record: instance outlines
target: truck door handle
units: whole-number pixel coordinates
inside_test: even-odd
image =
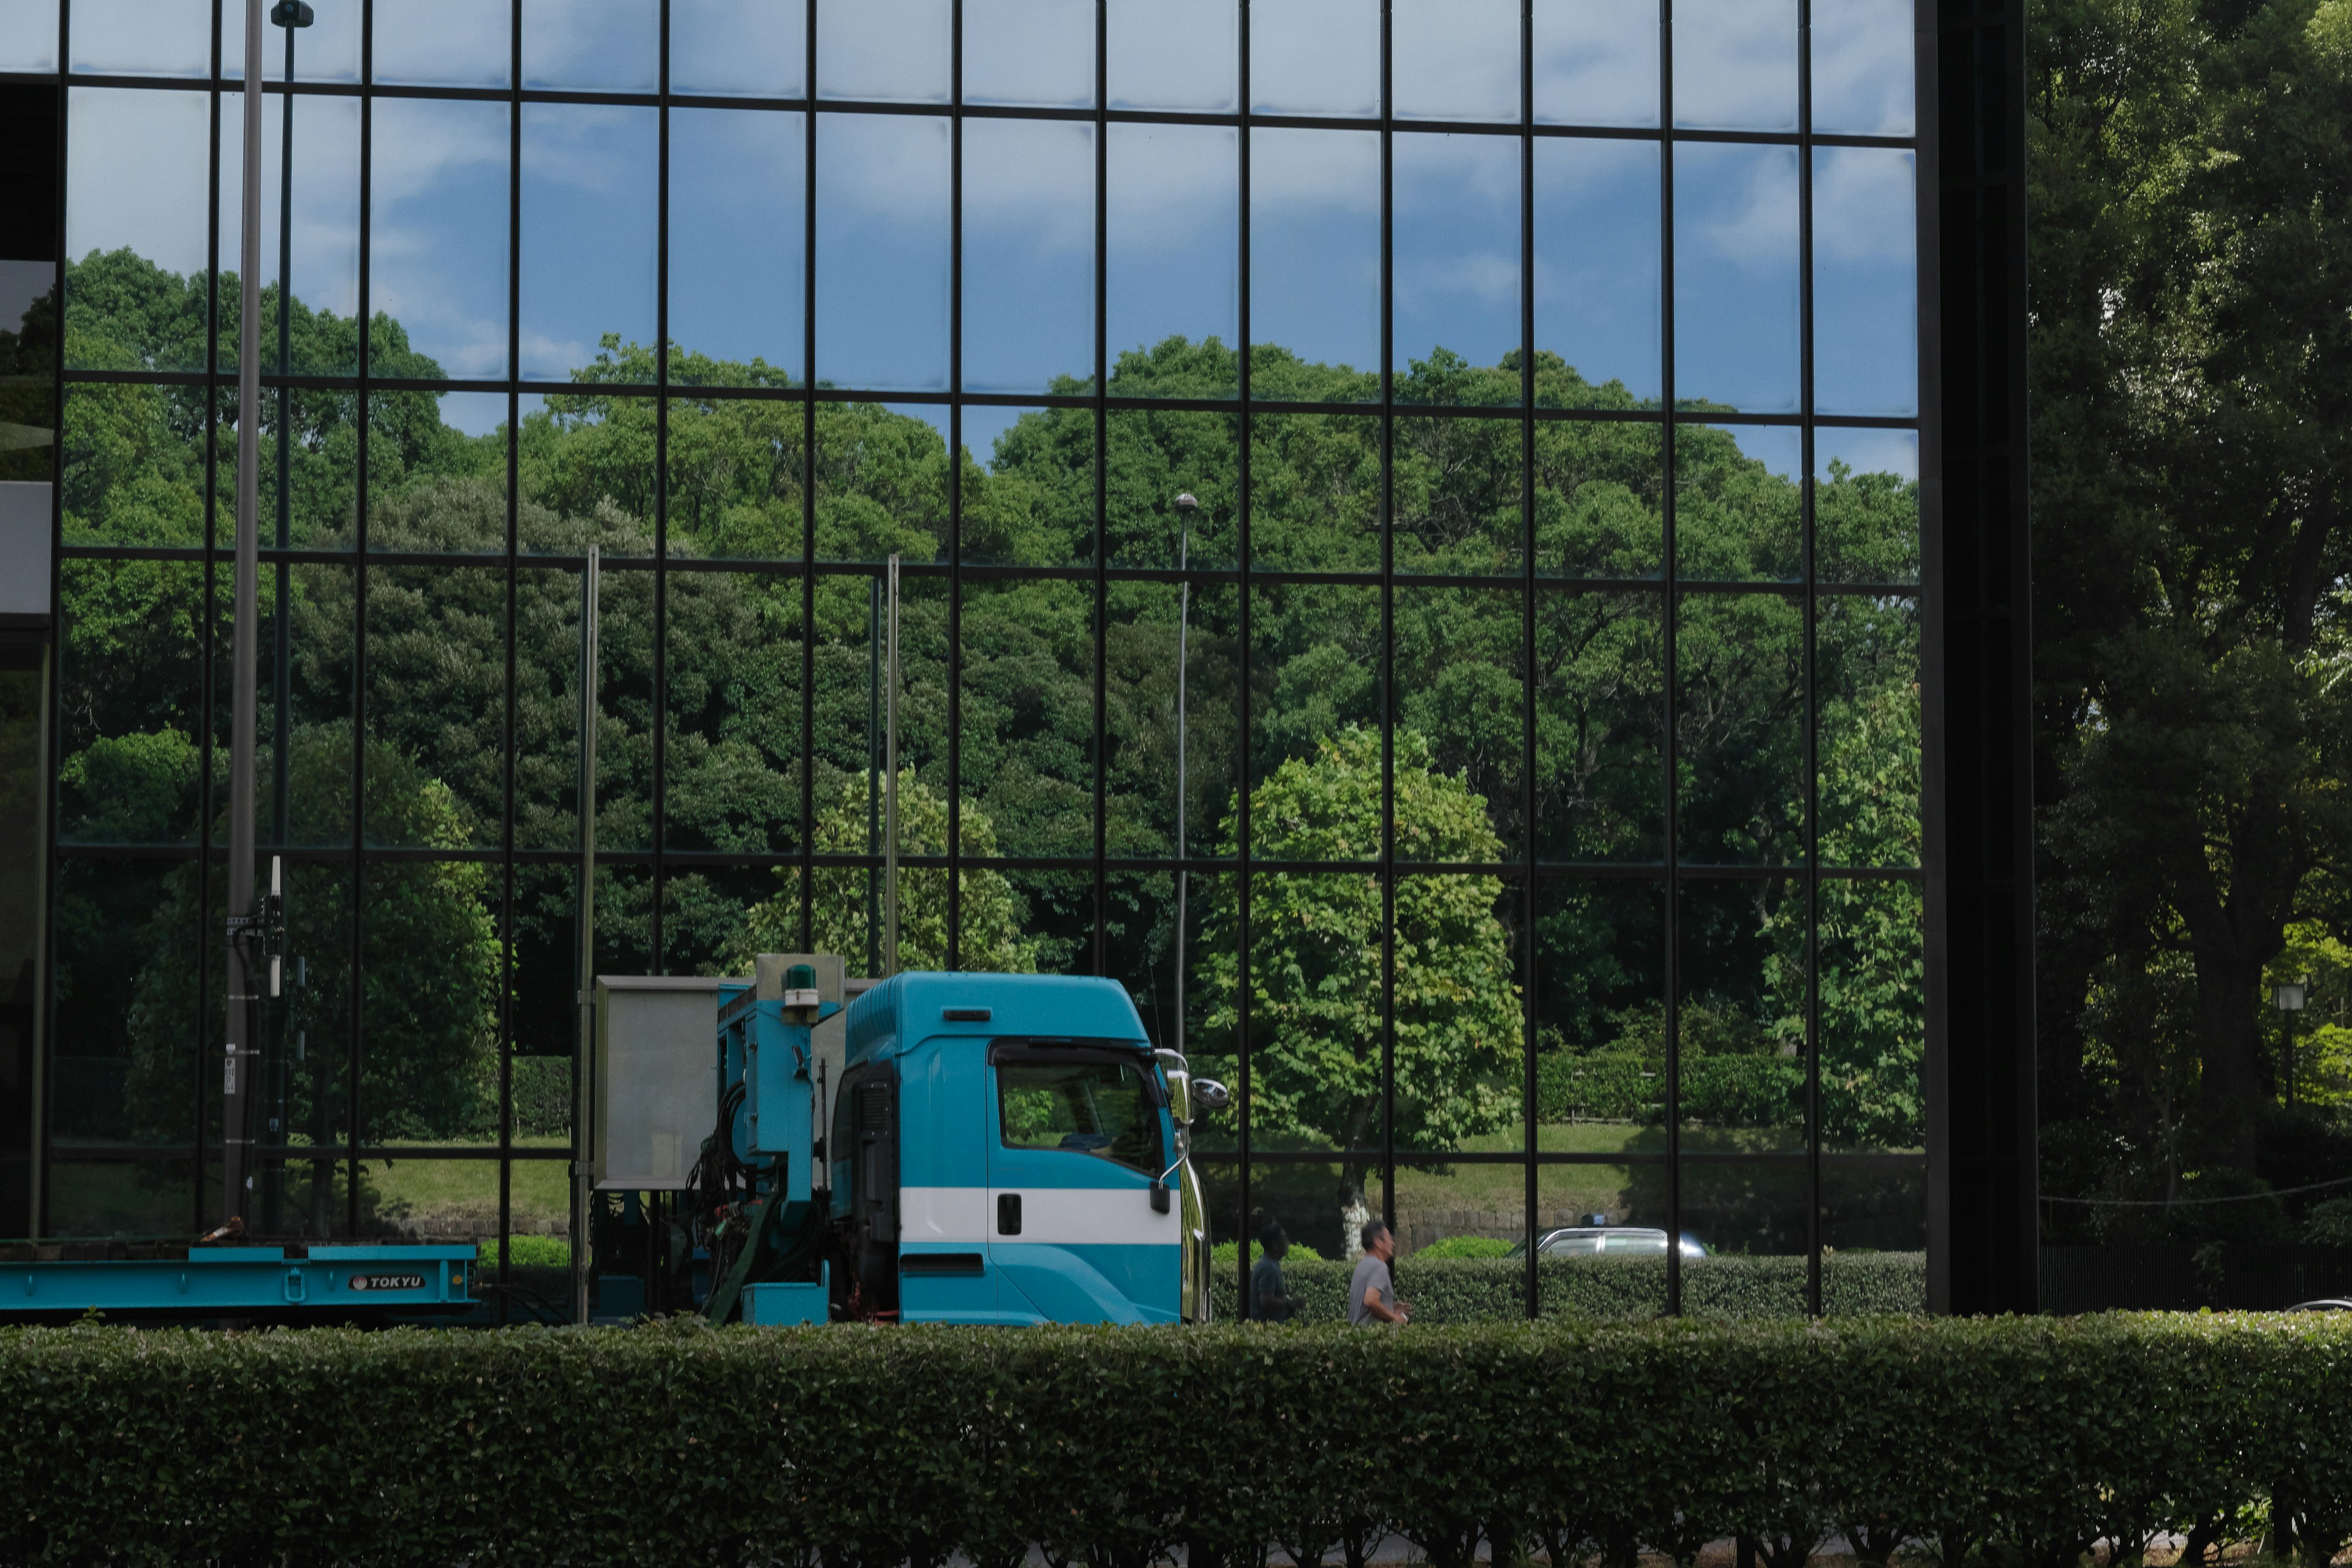
[[[1013,1193],[1004,1193],[997,1196],[997,1230],[1000,1235],[1015,1236],[1021,1234],[1023,1226],[1021,1194]]]

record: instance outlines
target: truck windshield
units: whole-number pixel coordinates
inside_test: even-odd
[[[1003,1143],[1009,1148],[1067,1152],[1089,1155],[1158,1174],[1162,1164],[1157,1106],[1139,1065],[1096,1058],[1031,1059],[997,1063]]]

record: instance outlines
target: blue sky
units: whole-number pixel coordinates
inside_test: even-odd
[[[1532,286],[1538,346],[1647,397],[1661,390],[1657,144],[1544,139],[1537,147],[1535,277],[1521,278],[1516,139],[1403,131],[1394,143],[1396,368],[1442,344],[1484,364],[1517,343],[1521,291]],[[820,377],[884,392],[948,391],[950,140],[943,117],[829,114],[820,124],[816,279]],[[1081,123],[968,121],[964,142],[965,387],[1016,395],[1091,370],[1094,128]],[[521,110],[520,374],[555,380],[593,355],[599,332],[654,337],[658,119],[651,109],[530,103]],[[454,376],[507,374],[507,106],[383,99],[375,105],[373,299]],[[671,336],[691,349],[795,367],[802,362],[803,115],[679,109],[672,116]],[[1798,157],[1793,148],[1684,143],[1675,149],[1677,392],[1761,413],[1798,406]],[[1311,359],[1373,369],[1379,354],[1379,141],[1367,132],[1257,129],[1251,134],[1254,331]],[[1240,133],[1226,126],[1110,126],[1108,331],[1112,354],[1175,333],[1237,339]],[[1904,417],[1915,412],[1911,157],[1899,150],[1824,149],[1816,153],[1816,398],[1822,412]],[[205,99],[194,93],[76,89],[68,244],[75,255],[126,244],[179,272],[203,266]],[[1677,124],[1780,130],[1794,120],[1794,0],[1677,0]],[[1656,27],[1619,0],[1538,0],[1535,112],[1544,121],[1655,124]],[[1517,114],[1517,0],[1395,0],[1400,118]],[[1360,115],[1378,100],[1373,0],[1257,0],[1253,105],[1270,113]],[[1218,110],[1236,107],[1233,11],[1188,0],[1110,0],[1109,98],[1122,107]],[[966,0],[966,91],[975,101],[1081,105],[1091,99],[1090,0]],[[352,102],[306,97],[297,107],[294,288],[310,302],[348,312],[358,293],[358,115]],[[866,0],[821,10],[819,95],[945,101],[949,0]],[[1815,0],[1817,119],[1825,129],[1909,130],[1908,6],[1893,0]],[[803,16],[796,5],[673,0],[676,85],[712,94],[800,92]],[[524,79],[533,86],[640,89],[655,58],[655,0],[526,0]],[[451,85],[505,85],[507,20],[492,0],[407,0],[379,14],[379,77]],[[194,0],[112,0],[77,13],[77,66],[152,75],[201,71],[205,40]],[[320,24],[302,36],[301,76],[346,80],[357,68],[353,0],[316,0]],[[278,103],[267,106],[265,227],[276,229]],[[970,438],[982,455],[993,416],[971,413]],[[221,202],[234,234],[235,161]]]

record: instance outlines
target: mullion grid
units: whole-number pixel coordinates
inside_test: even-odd
[[[1252,583],[1342,575],[1257,572],[1252,560],[1252,499],[1248,480],[1255,418],[1250,359],[1250,132],[1254,124],[1374,131],[1381,139],[1381,571],[1353,580],[1378,584],[1382,622],[1382,1131],[1380,1150],[1384,1218],[1394,1221],[1394,921],[1395,876],[1422,868],[1400,866],[1394,854],[1394,169],[1395,122],[1389,4],[1381,5],[1381,113],[1376,121],[1253,115],[1250,103],[1249,0],[1238,0],[1238,111],[1230,115],[1110,110],[1108,107],[1108,0],[1095,5],[1095,105],[1062,111],[963,103],[961,0],[955,0],[950,100],[950,389],[944,394],[896,394],[817,388],[817,144],[823,116],[840,112],[939,114],[939,107],[824,100],[819,114],[816,0],[808,6],[805,40],[806,98],[793,100],[708,100],[669,92],[667,0],[663,0],[660,90],[651,96],[532,90],[522,89],[520,5],[510,14],[510,83],[503,90],[381,87],[373,80],[373,0],[363,3],[362,83],[357,89],[306,82],[279,89],[362,96],[360,367],[356,377],[296,376],[287,366],[274,378],[283,384],[354,385],[359,392],[353,787],[358,802],[350,856],[354,1003],[348,1024],[350,1148],[360,1147],[359,1069],[363,1028],[357,995],[362,987],[365,866],[373,856],[363,840],[367,542],[370,391],[389,384],[373,377],[369,342],[373,100],[379,96],[503,100],[509,106],[508,374],[478,389],[504,393],[508,401],[506,555],[508,666],[502,840],[494,858],[500,864],[502,966],[510,982],[517,953],[513,943],[517,867],[548,858],[516,850],[515,598],[518,565],[521,114],[525,102],[644,102],[661,111],[656,401],[656,553],[649,563],[614,563],[616,570],[648,569],[654,572],[656,644],[664,640],[668,572],[667,545],[668,401],[668,110],[676,105],[795,110],[803,113],[803,363],[799,388],[696,388],[697,397],[777,399],[802,403],[802,558],[798,561],[677,563],[676,570],[725,570],[800,575],[803,623],[800,845],[782,856],[668,857],[662,826],[667,724],[663,649],[656,648],[653,842],[648,853],[612,857],[615,863],[643,861],[651,865],[655,967],[665,967],[662,925],[671,861],[799,866],[803,942],[812,940],[814,871],[819,864],[856,863],[861,857],[817,856],[814,845],[814,593],[818,575],[872,574],[873,567],[817,562],[817,403],[900,401],[946,405],[950,468],[949,561],[934,571],[928,563],[909,567],[910,574],[946,577],[950,617],[949,841],[944,856],[908,858],[950,868],[949,963],[961,962],[961,892],[964,868],[960,813],[962,783],[961,610],[968,579],[1068,576],[1090,582],[1094,624],[1094,856],[1066,869],[1088,869],[1093,882],[1089,968],[1108,969],[1108,878],[1139,863],[1108,855],[1106,746],[1108,587],[1112,581],[1228,582],[1238,585],[1239,622],[1245,665],[1252,647]],[[1679,1042],[1680,954],[1678,887],[1688,878],[1681,863],[1675,782],[1677,633],[1681,596],[1689,591],[1793,593],[1802,606],[1806,861],[1801,880],[1806,912],[1808,1306],[1820,1306],[1818,597],[1822,594],[1900,590],[1916,594],[1916,585],[1819,585],[1814,561],[1814,430],[1817,425],[1919,428],[1920,420],[1817,416],[1813,408],[1812,150],[1820,145],[1916,147],[1918,137],[1815,136],[1811,130],[1810,5],[1801,0],[1798,34],[1799,127],[1795,136],[1681,130],[1675,127],[1672,0],[1660,0],[1659,125],[1655,132],[1538,125],[1533,121],[1533,0],[1522,0],[1519,80],[1521,100],[1517,126],[1414,121],[1415,132],[1452,131],[1520,138],[1520,260],[1521,405],[1518,407],[1431,410],[1444,418],[1516,418],[1520,424],[1522,559],[1517,586],[1522,597],[1521,810],[1528,830],[1517,856],[1488,869],[1514,884],[1521,930],[1516,946],[1523,977],[1523,1027],[1528,1041],[1522,1088],[1526,1212],[1531,1228],[1537,1216],[1537,1168],[1562,1158],[1541,1154],[1535,1144],[1534,977],[1539,960],[1533,928],[1538,882],[1656,879],[1665,901],[1664,1005],[1668,1039]],[[1169,572],[1163,569],[1112,568],[1107,533],[1108,416],[1116,407],[1171,409],[1192,401],[1115,397],[1108,385],[1108,128],[1115,122],[1233,124],[1239,129],[1240,211],[1238,216],[1241,354],[1239,403],[1201,401],[1201,407],[1238,414],[1240,562],[1233,570]],[[1801,581],[1794,585],[1683,582],[1675,552],[1675,430],[1687,417],[1675,412],[1674,146],[1680,141],[1788,144],[1794,140],[1799,157],[1801,405],[1795,416],[1708,413],[1704,423],[1795,426],[1801,432]],[[962,389],[962,121],[966,116],[1090,121],[1095,130],[1094,385],[1086,395],[967,395]],[[1667,700],[1663,744],[1667,840],[1663,868],[1536,865],[1533,658],[1536,594],[1539,593],[1661,592]],[[1656,140],[1661,147],[1660,406],[1654,412],[1537,408],[1533,394],[1535,145],[1543,137]],[[1094,428],[1094,560],[1065,572],[968,567],[962,558],[961,410],[975,405],[1070,405],[1090,408]],[[1535,565],[1536,426],[1549,421],[1628,419],[1661,426],[1664,552],[1661,582],[1636,584],[1539,578]],[[1224,870],[1239,874],[1239,1079],[1244,1093],[1238,1155],[1242,1164],[1241,1289],[1247,1293],[1252,1131],[1248,1113],[1251,873],[1273,868],[1252,857],[1247,811],[1237,825],[1236,860],[1198,858],[1181,844],[1161,869]],[[209,246],[215,283],[204,381],[210,384],[215,439],[207,444],[207,543],[203,552],[209,602],[217,556],[217,432],[220,425],[218,185],[222,175],[218,118],[229,84],[221,73],[223,6],[215,6],[213,80],[188,85],[208,90],[214,100]],[[501,1267],[508,1227],[512,1144],[513,1022],[505,985],[499,1005],[499,1127]],[[1677,1173],[1668,1184],[1670,1233],[1682,1228],[1679,1046],[1669,1051],[1667,1162]],[[1239,690],[1241,767],[1249,778],[1252,688],[1245,673]],[[1678,1247],[1668,1248],[1668,1310],[1680,1310],[1680,1259]],[[205,1153],[201,1112],[196,1129],[194,1191],[200,1218]],[[1504,586],[1510,579],[1416,580],[1415,586]],[[202,688],[207,717],[202,749],[211,752],[212,658]],[[70,0],[60,5],[60,62],[68,60]],[[356,1228],[357,1158],[349,1166],[348,1222]],[[60,365],[60,384],[76,380],[111,380],[110,373],[78,373]],[[1528,1311],[1537,1310],[1537,1283],[1531,1258],[1527,1284]],[[199,854],[202,896],[209,896],[209,852]],[[1014,869],[1028,862],[1010,856],[989,863]],[[1286,414],[1318,411],[1319,406],[1283,405]],[[1733,869],[1688,869],[1713,879]],[[1863,874],[1916,879],[1916,870]],[[442,390],[445,384],[419,384],[415,390]]]

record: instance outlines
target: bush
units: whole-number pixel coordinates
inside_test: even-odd
[[[1396,1289],[1420,1323],[1502,1322],[1526,1318],[1524,1258],[1504,1257],[1436,1257],[1426,1247],[1392,1266]],[[1664,1257],[1543,1257],[1538,1260],[1538,1300],[1543,1314],[1640,1321],[1662,1314],[1667,1296]],[[1800,1257],[1725,1255],[1683,1260],[1683,1310],[1692,1316],[1729,1319],[1801,1314],[1805,1309],[1806,1260]],[[1832,1315],[1923,1312],[1927,1302],[1924,1253],[1825,1254],[1822,1264],[1822,1309]],[[1297,1263],[1296,1251],[1284,1268],[1290,1293],[1302,1300],[1294,1323],[1343,1322],[1351,1268],[1344,1262]],[[1238,1289],[1231,1262],[1212,1277],[1213,1313],[1222,1321],[1238,1316]]]
[[[1417,1259],[1506,1257],[1512,1252],[1514,1244],[1496,1238],[1466,1235],[1448,1237],[1415,1251],[1412,1256]]]
[[[1214,1244],[1212,1249],[1213,1264],[1229,1268],[1238,1265],[1240,1249],[1238,1241],[1226,1241]],[[1312,1263],[1324,1261],[1319,1254],[1306,1244],[1294,1240],[1289,1243],[1285,1265],[1301,1261]],[[1254,1260],[1258,1254],[1254,1247]]]
[[[569,1238],[530,1234],[514,1234],[508,1237],[509,1265],[515,1268],[570,1268],[572,1259]],[[495,1267],[499,1247],[494,1239],[479,1244],[478,1255],[485,1264]]]
[[[1580,1055],[1556,1049],[1540,1055],[1538,1063],[1538,1115],[1540,1121],[1558,1122],[1574,1119],[1629,1121],[1651,1125],[1663,1124],[1666,1077],[1657,1058],[1623,1051]],[[1801,1124],[1806,1074],[1802,1059],[1759,1054],[1686,1057],[1681,1068],[1681,1095],[1685,1119],[1699,1123],[1726,1126],[1780,1126]]]
[[[2352,1322],[2316,1315],[1528,1324],[1366,1332],[1335,1329],[709,1329],[688,1322],[630,1331],[133,1332],[96,1325],[0,1331],[0,1561],[21,1563],[937,1563],[959,1552],[978,1568],[1015,1568],[1031,1547],[1097,1568],[1169,1560],[1227,1563],[1394,1531],[1438,1568],[1468,1568],[1480,1540],[1545,1548],[1554,1563],[1652,1549],[1687,1563],[1706,1542],[1744,1535],[1786,1562],[1835,1532],[1860,1543],[1926,1542],[1945,1565],[2075,1563],[2101,1540],[2134,1556],[2159,1532],[2267,1530],[2305,1562],[2325,1563],[2352,1537]]]

